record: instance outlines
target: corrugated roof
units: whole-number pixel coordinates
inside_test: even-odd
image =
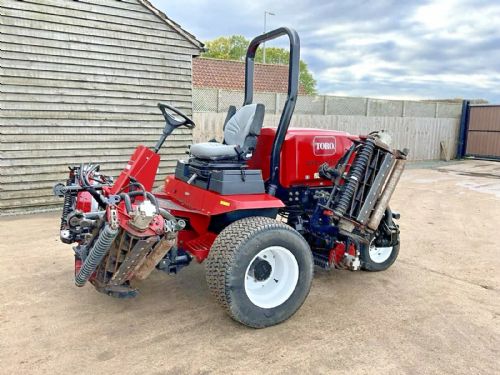
[[[193,61],[193,86],[203,88],[214,88],[234,90],[244,90],[245,63],[233,60],[226,60],[207,58],[195,58]],[[288,65],[266,64],[255,64],[254,83],[254,90],[258,92],[269,92],[286,93],[288,86]],[[299,94],[306,94],[301,84],[299,90]]]

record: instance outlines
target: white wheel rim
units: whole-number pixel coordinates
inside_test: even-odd
[[[271,246],[260,251],[252,260],[247,267],[245,275],[245,291],[248,297],[253,304],[259,307],[268,309],[276,307],[287,301],[295,289],[298,282],[299,273],[299,269],[297,261],[294,255],[286,248],[279,246]],[[255,272],[263,269],[267,272]]]
[[[382,263],[386,261],[390,256],[393,250],[393,246],[385,247],[379,247],[375,246],[372,241],[369,248],[370,259],[375,263]]]

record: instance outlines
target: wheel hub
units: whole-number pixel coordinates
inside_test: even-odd
[[[271,246],[260,251],[252,260],[248,266],[245,275],[245,292],[252,303],[261,308],[273,308],[282,304],[288,300],[294,291],[298,282],[299,270],[298,263],[293,254],[286,248],[279,246]]]
[[[369,255],[371,259],[374,263],[382,263],[386,261],[391,255],[393,250],[393,246],[379,246],[374,242],[373,241],[370,245],[369,250]]]
[[[253,276],[256,281],[263,281],[268,279],[271,274],[272,270],[272,268],[271,264],[264,259],[260,258],[257,258],[253,263],[251,267],[250,272],[250,274],[253,268]]]

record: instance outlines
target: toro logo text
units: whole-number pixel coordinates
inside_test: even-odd
[[[316,136],[313,140],[313,147],[314,155],[319,156],[323,156],[334,155],[336,151],[336,141],[335,137],[331,136]]]

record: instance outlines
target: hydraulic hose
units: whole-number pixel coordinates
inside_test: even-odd
[[[124,202],[127,212],[128,213],[132,212],[132,208],[131,199],[129,195],[125,193],[120,193],[119,195],[120,197]]]
[[[90,193],[92,196],[98,203],[102,207],[107,207],[108,203],[105,197],[97,191],[95,187],[90,183],[88,179],[91,173],[95,172],[99,167],[99,165],[94,165],[92,164],[88,165],[87,169],[85,170],[86,165],[81,164],[79,170],[79,180],[81,184],[82,189]]]
[[[154,204],[156,209],[156,213],[160,213],[160,208],[159,203],[156,198],[153,194],[149,192],[138,191],[135,191],[128,193],[129,198],[130,197],[134,197],[140,195],[145,195],[150,202]]]
[[[108,203],[105,197],[101,194],[94,188],[90,186],[86,186],[88,187],[84,187],[84,190],[88,191],[92,196],[98,203],[101,207],[105,207],[104,208],[108,206]]]
[[[163,218],[167,220],[176,221],[176,219],[171,213],[166,210],[162,208],[160,208],[159,212]]]
[[[146,194],[149,200],[154,204],[156,209],[156,213],[160,213],[160,208],[159,203],[155,196],[151,193],[150,192],[146,192]]]
[[[130,180],[131,182],[129,186],[137,186],[138,188],[138,190],[133,192],[134,193],[141,192],[142,196],[143,194],[144,199],[146,199],[146,190],[143,184],[142,184],[134,178],[130,176]]]
[[[81,268],[77,275],[75,277],[75,284],[79,287],[83,287],[94,272],[102,260],[109,250],[119,231],[119,229],[113,229],[107,222],[99,235],[94,245],[90,251]]]
[[[350,206],[355,193],[359,184],[359,182],[365,172],[372,155],[375,148],[375,144],[374,139],[368,138],[358,152],[349,171],[344,187],[340,194],[339,199],[333,210],[336,215],[340,217],[344,216]]]

